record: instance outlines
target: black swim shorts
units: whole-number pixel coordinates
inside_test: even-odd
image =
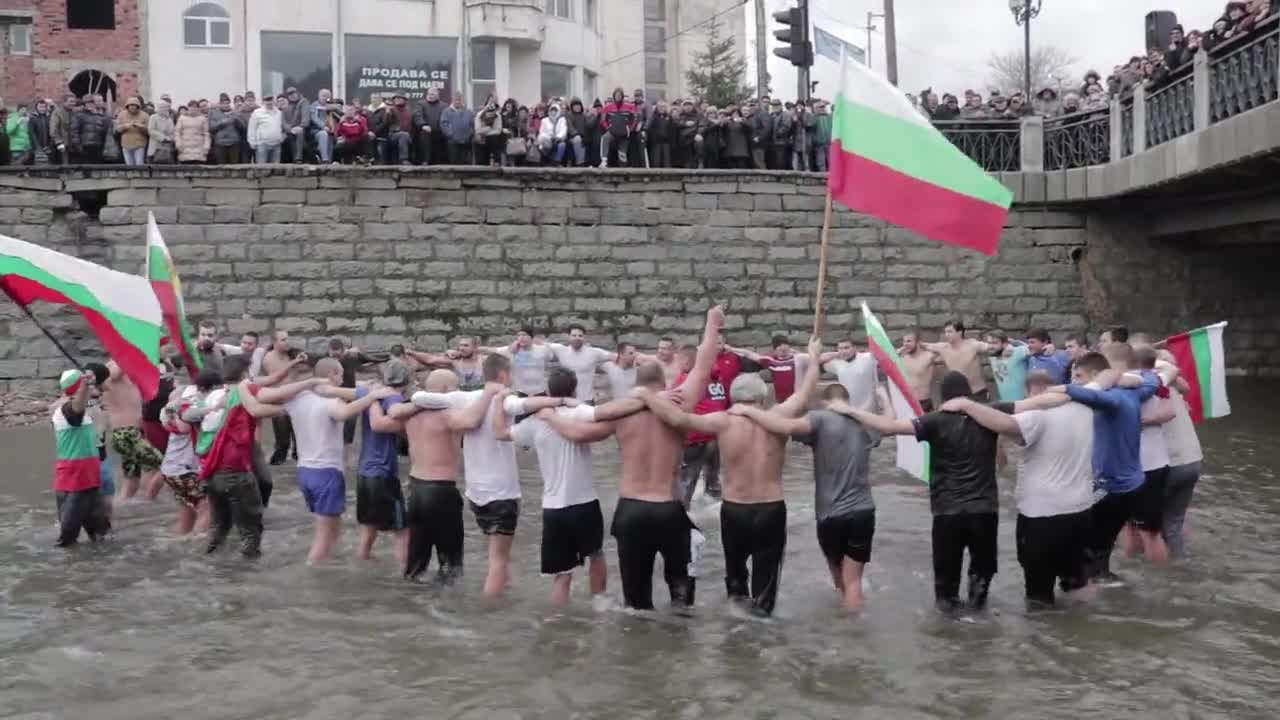
[[[869,562],[875,530],[875,509],[870,509],[853,512],[847,515],[827,518],[820,521],[817,525],[817,534],[820,547],[829,564],[839,565],[844,557],[848,557],[856,562],[865,563]]]
[[[542,512],[543,524],[541,551],[541,572],[547,576],[570,572],[575,568],[581,566],[586,559],[600,552],[603,546],[603,517],[599,500],[560,508],[544,508]]]
[[[478,526],[485,535],[514,535],[517,525],[519,513],[519,500],[513,499],[505,499],[490,502],[484,505],[478,505],[473,502],[469,503]]]

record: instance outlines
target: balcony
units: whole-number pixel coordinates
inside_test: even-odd
[[[544,0],[467,0],[465,4],[466,18],[470,38],[474,40],[503,40],[518,46],[537,47],[543,43],[545,37]]]

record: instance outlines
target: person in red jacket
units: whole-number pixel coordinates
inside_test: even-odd
[[[346,106],[343,117],[334,131],[337,136],[337,145],[335,149],[335,159],[345,164],[349,164],[354,161],[365,162],[370,157],[368,121],[362,114],[358,114],[354,106]]]
[[[604,119],[601,146],[601,168],[607,168],[610,150],[616,147],[618,166],[625,167],[627,163],[627,150],[631,135],[636,131],[638,123],[638,112],[636,106],[628,101],[622,88],[618,87],[614,92],[610,101],[603,108]]]

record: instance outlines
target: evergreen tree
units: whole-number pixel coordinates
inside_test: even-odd
[[[691,95],[702,99],[704,103],[722,108],[730,104],[740,104],[753,95],[753,87],[746,83],[747,60],[736,51],[735,38],[731,35],[721,40],[719,33],[719,24],[714,22],[709,29],[706,49],[696,55],[691,67],[686,73],[686,81]]]

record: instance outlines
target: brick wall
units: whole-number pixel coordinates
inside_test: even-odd
[[[811,327],[824,188],[820,178],[788,174],[648,172],[581,173],[474,169],[315,168],[261,168],[58,171],[49,169],[0,174],[0,232],[127,271],[141,272],[146,213],[154,212],[181,272],[191,320],[216,317],[227,334],[282,327],[316,345],[334,334],[375,350],[399,341],[436,348],[461,332],[501,341],[525,323],[552,333],[581,320],[599,345],[625,338],[648,348],[663,334],[694,340],[709,301],[725,303],[731,342],[762,347],[779,331],[801,343]],[[1062,212],[1013,212],[996,259],[945,247],[872,219],[837,211],[829,253],[828,338],[859,332],[858,304],[866,299],[894,334],[917,325],[931,334],[956,315],[975,328],[1044,326],[1057,333],[1083,330],[1088,321],[1070,249],[1085,244],[1084,217]],[[0,304],[0,378],[52,377],[63,365],[53,348],[13,307]],[[95,352],[79,323],[54,316],[81,353]],[[73,193],[106,195],[96,221],[80,211]]]
[[[107,74],[116,82],[118,99],[136,94],[141,86],[143,37],[138,0],[114,0],[115,30],[68,29],[66,21],[66,0],[0,0],[0,16],[7,10],[31,13],[32,29],[32,54],[28,56],[6,55],[0,77],[0,94],[11,107],[20,100],[29,101],[38,96],[60,99],[68,92],[68,83],[78,73],[85,70],[97,70]]]

